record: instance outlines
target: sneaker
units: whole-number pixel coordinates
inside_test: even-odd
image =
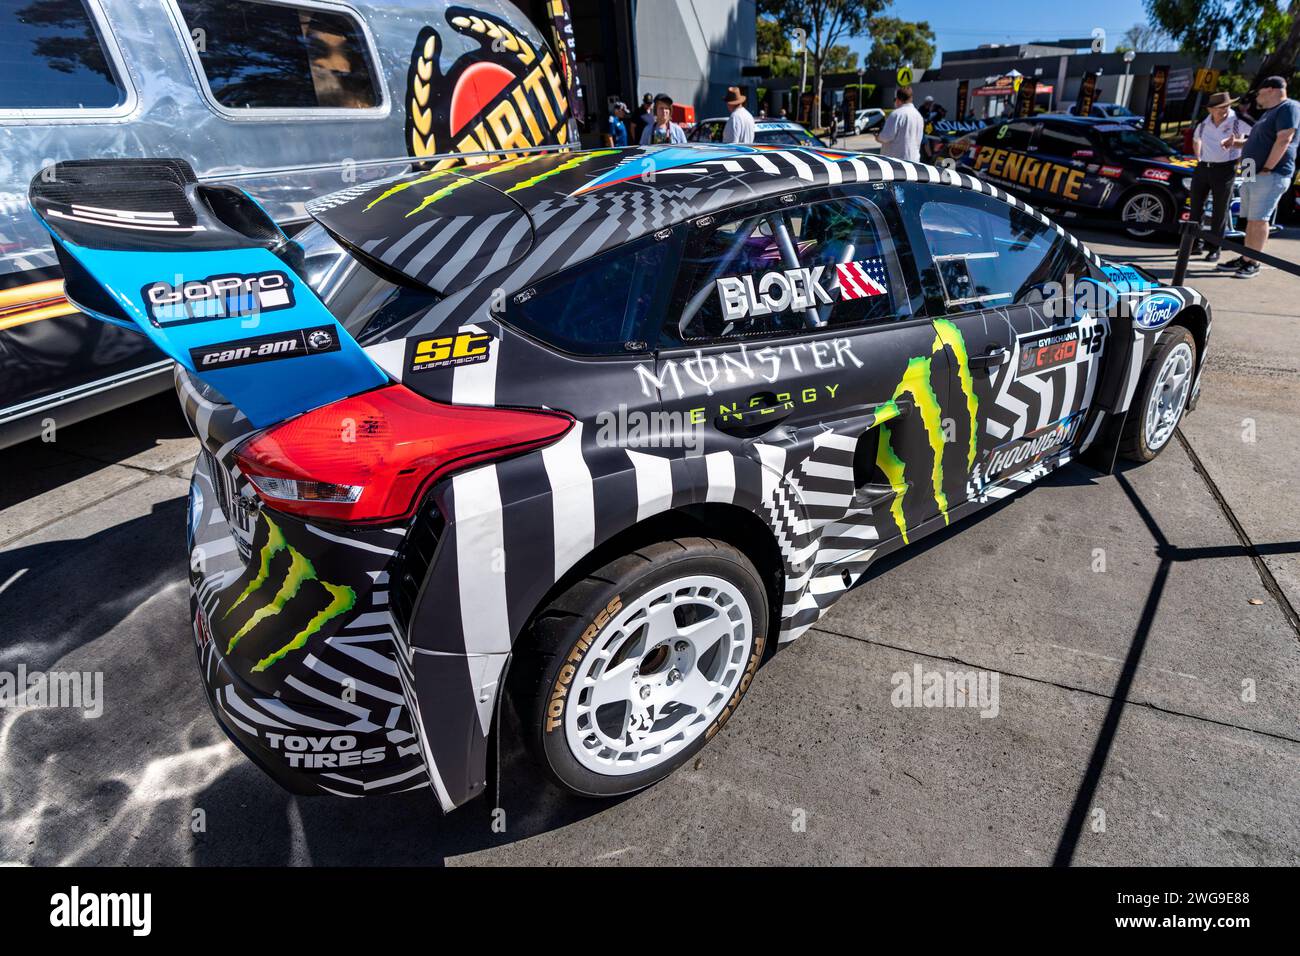
[[[1215,249],[1208,252],[1203,260],[1207,262],[1217,262],[1220,258],[1220,250]]]
[[[1226,271],[1237,271],[1245,264],[1245,260],[1243,256],[1239,256],[1231,260],[1220,262],[1215,268]]]
[[[1259,274],[1261,268],[1258,262],[1244,263],[1236,272],[1236,277],[1245,279],[1254,277]]]

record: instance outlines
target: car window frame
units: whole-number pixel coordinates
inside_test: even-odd
[[[219,102],[211,87],[199,53],[192,40],[189,27],[177,0],[162,0],[162,5],[167,11],[205,105],[219,117],[236,122],[280,122],[288,119],[303,122],[332,121],[344,118],[358,120],[380,120],[388,117],[392,110],[392,99],[388,89],[386,72],[371,27],[363,14],[354,6],[341,0],[238,0],[242,2],[271,6],[319,10],[351,18],[356,22],[365,47],[364,51],[378,98],[376,106],[359,108],[333,107],[265,107],[231,108]]]
[[[918,269],[925,302],[925,314],[932,319],[965,318],[987,312],[1019,307],[1027,303],[1015,299],[1016,290],[1011,290],[1011,298],[1006,301],[983,303],[976,299],[949,300],[933,254],[925,237],[920,215],[921,207],[931,198],[922,198],[915,206],[915,212],[900,208],[901,218],[913,249],[913,259]],[[978,209],[981,202],[999,203],[1008,209],[1032,216],[1029,212],[987,193],[931,183],[898,182],[893,186],[924,196],[927,189],[946,190],[939,196],[954,199],[956,204]],[[1049,251],[1042,261],[1054,260],[1062,254],[1064,249],[1074,246],[1067,237],[1048,224],[1043,224],[1044,231],[1052,237]],[[961,308],[964,303],[972,303],[971,307]]]
[[[0,108],[0,125],[30,125],[31,121],[66,124],[99,120],[122,120],[134,114],[140,105],[139,94],[119,44],[100,0],[83,0],[115,82],[124,93],[123,102],[111,107]]]
[[[687,224],[680,223],[658,231],[641,235],[605,249],[555,271],[532,279],[528,284],[511,291],[504,296],[505,306],[492,317],[511,332],[559,355],[578,361],[643,361],[658,354],[664,315],[671,304],[680,274]],[[552,339],[545,338],[511,320],[511,313],[516,297],[558,280],[569,281],[565,277],[574,270],[584,268],[594,259],[620,252],[635,244],[661,242],[668,244],[667,275],[661,284],[650,311],[660,313],[660,322],[647,324],[646,329],[645,349],[600,353],[571,351]]]
[[[918,321],[929,322],[909,237],[905,230],[901,233],[885,233],[891,244],[886,252],[887,266],[892,280],[903,279],[902,299],[907,303],[908,315],[889,321],[875,321],[792,331],[779,331],[768,334],[687,342],[665,340],[662,324],[657,331],[660,346],[655,353],[669,356],[734,348],[741,343],[760,343],[764,347],[815,340],[825,337],[844,337],[909,326]],[[669,313],[674,321],[681,321],[672,306],[698,291],[683,284],[696,281],[685,273],[684,259],[695,229],[712,225],[716,222],[751,218],[790,208],[860,196],[879,205],[880,201],[871,195],[880,192],[891,205],[895,202],[886,182],[825,186],[744,203],[680,224],[677,271],[669,300]],[[905,247],[906,257],[900,254],[900,245]]]

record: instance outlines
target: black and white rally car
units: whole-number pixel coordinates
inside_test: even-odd
[[[695,754],[733,715],[768,651],[805,633],[878,559],[1015,492],[1083,454],[1107,470],[1116,455],[1154,459],[1195,397],[1210,328],[1209,307],[1192,289],[1160,287],[1135,268],[1108,264],[1022,202],[967,175],[860,154],[801,148],[673,146],[536,154],[470,167],[414,166],[408,174],[325,197],[309,209],[318,223],[289,240],[241,190],[197,182],[183,161],[59,163],[32,181],[31,204],[55,237],[71,297],[86,313],[139,328],[176,360],[177,392],[203,449],[192,479],[189,514],[193,628],[202,675],[217,721],[244,752],[289,789],[354,796],[430,787],[447,811],[483,792],[503,698],[511,696],[533,753],[557,784],[582,795],[620,795],[654,783]]]

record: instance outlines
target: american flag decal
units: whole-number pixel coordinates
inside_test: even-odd
[[[838,283],[841,289],[841,299],[848,300],[885,294],[887,290],[887,281],[884,263],[880,257],[836,265]]]

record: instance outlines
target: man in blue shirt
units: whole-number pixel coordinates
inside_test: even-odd
[[[629,112],[627,105],[621,101],[615,101],[611,106],[611,112],[609,120],[609,133],[606,139],[606,145],[616,147],[626,147],[628,143],[628,133],[626,122]]]
[[[1280,76],[1270,76],[1262,81],[1256,95],[1257,106],[1265,111],[1246,139],[1241,139],[1244,182],[1241,189],[1241,211],[1246,223],[1246,247],[1263,252],[1268,235],[1270,220],[1279,200],[1289,187],[1295,174],[1297,146],[1296,131],[1300,123],[1300,103],[1287,98],[1286,80]],[[1238,278],[1252,278],[1260,272],[1259,263],[1242,256],[1237,260],[1219,265],[1221,269],[1235,269]]]

